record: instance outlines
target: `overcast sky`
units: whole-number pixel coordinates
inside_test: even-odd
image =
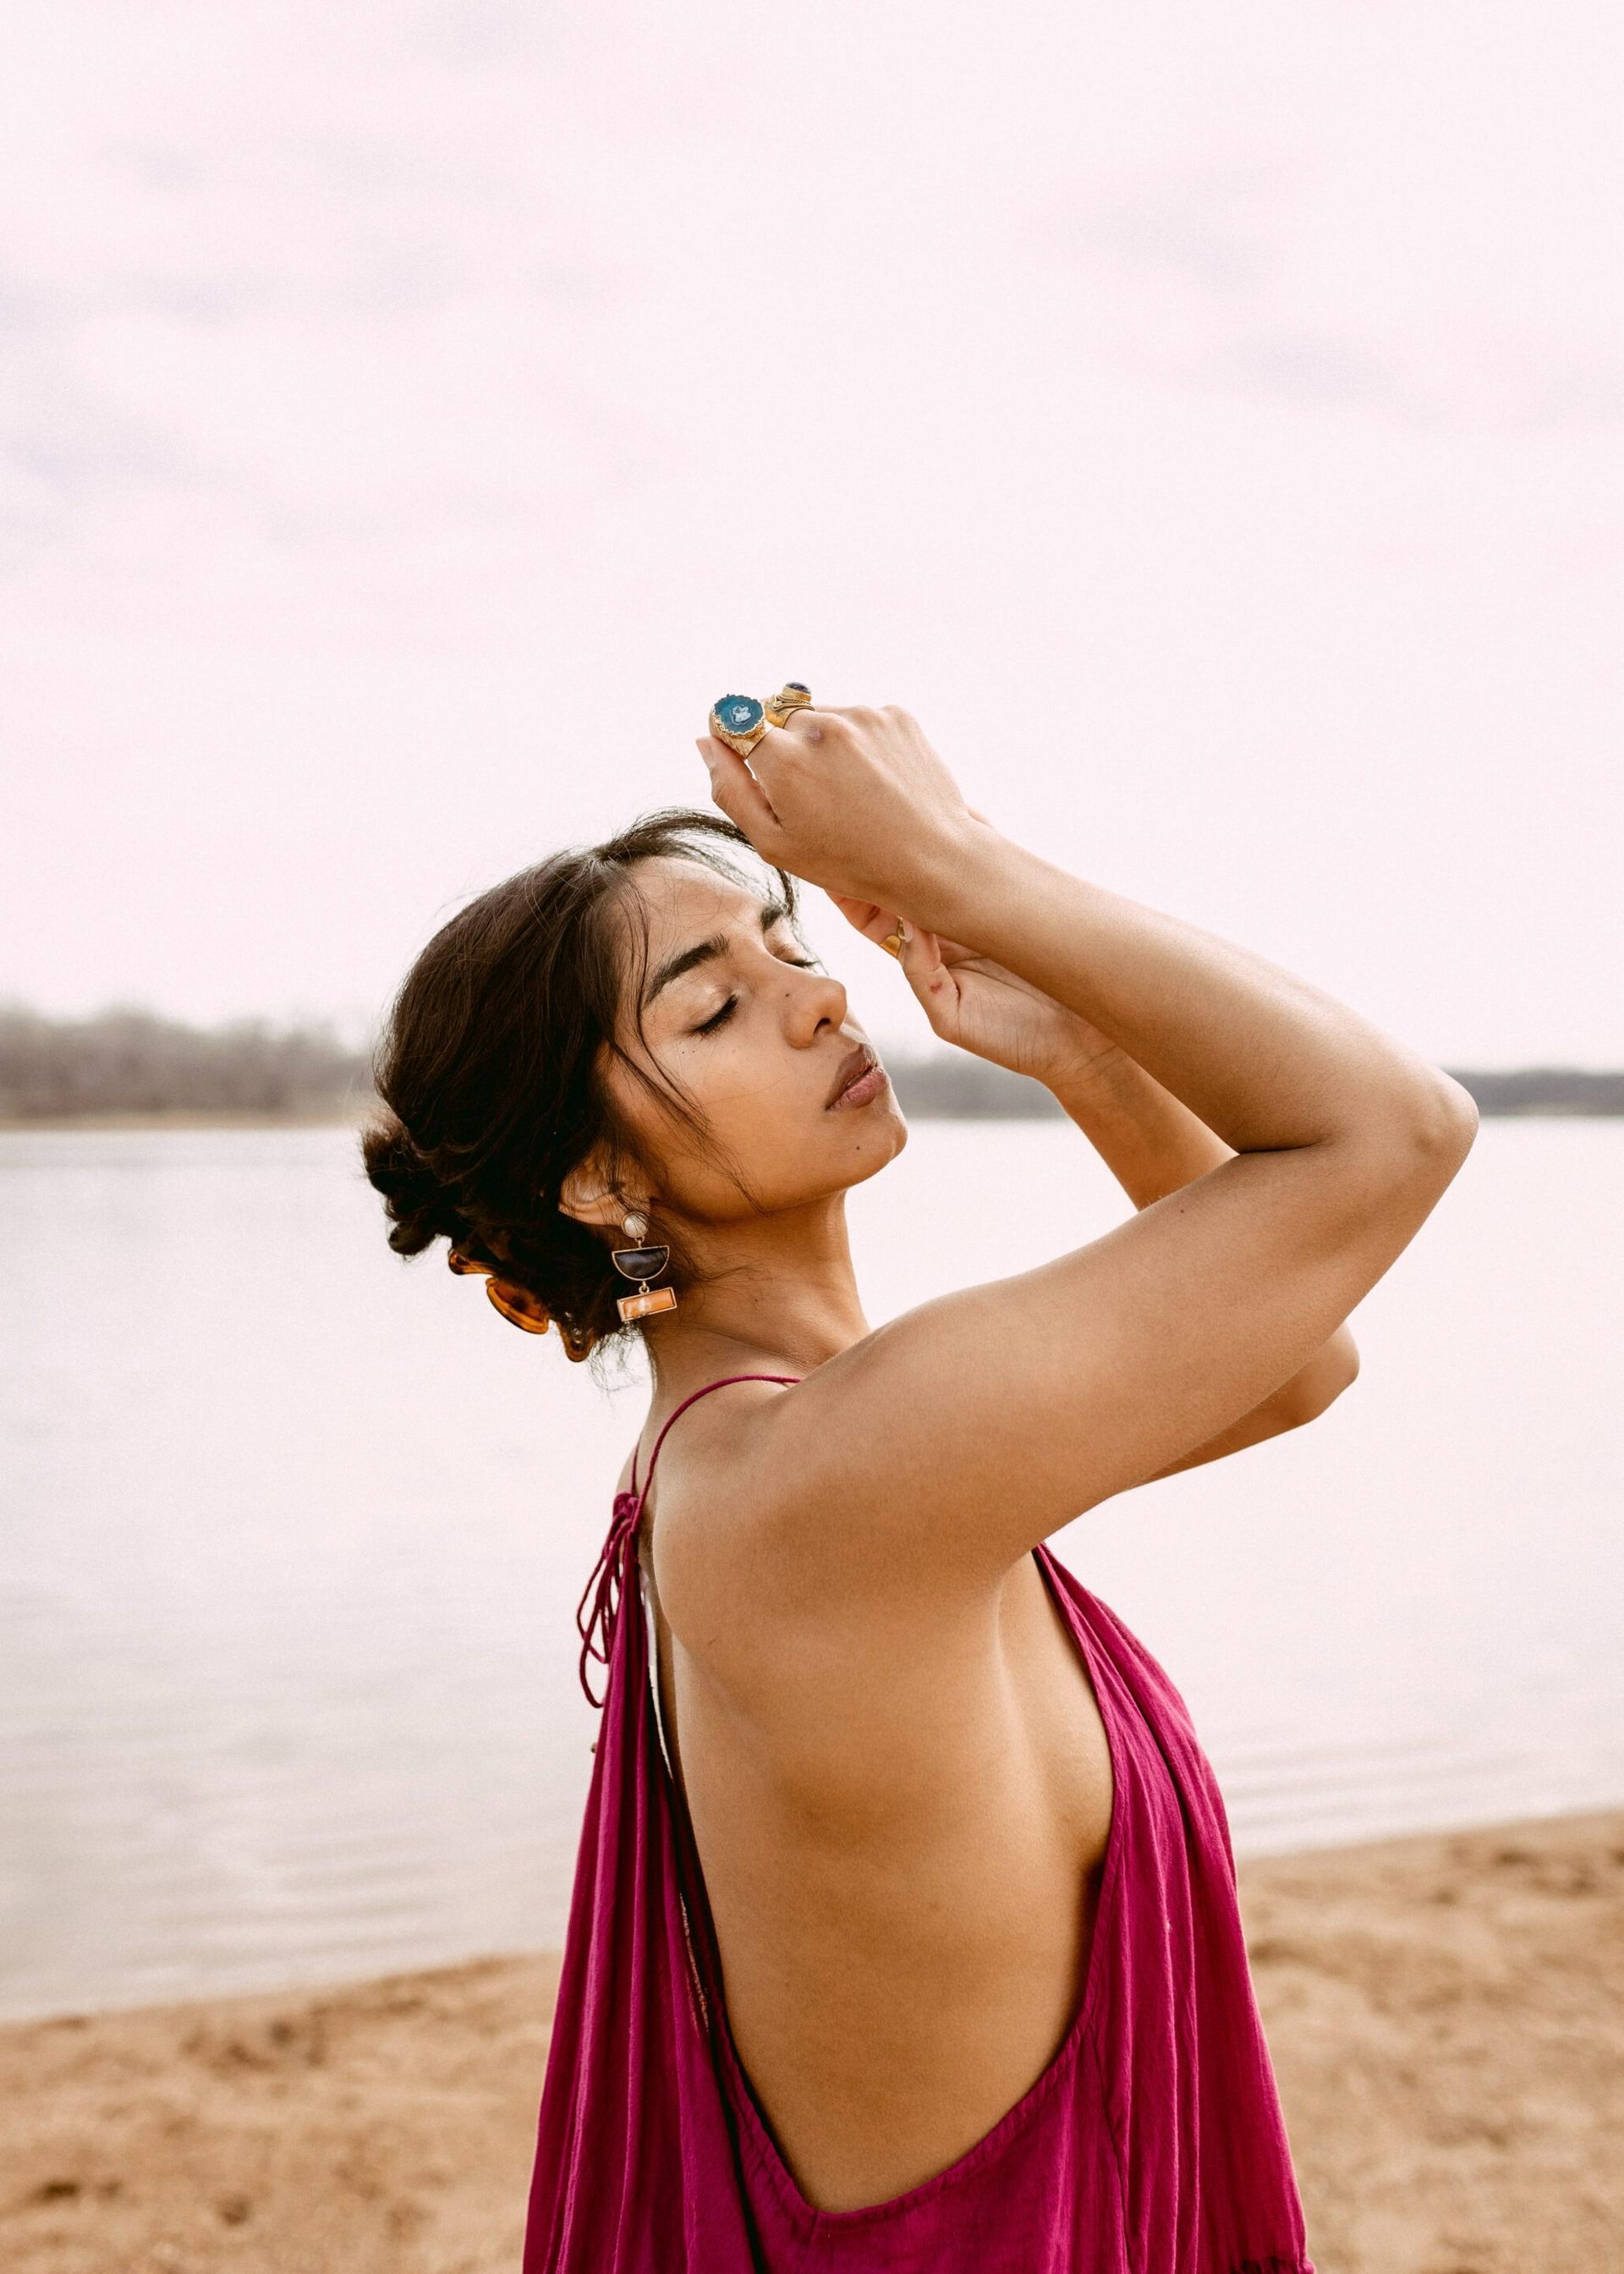
[[[827,701],[906,704],[981,808],[1053,859],[1274,956],[1447,1064],[1622,1063],[1624,474],[1624,14],[1613,0],[1326,0],[1082,10],[1051,0],[686,0],[684,4],[56,0],[6,11],[0,57],[1,990],[63,1011],[131,999],[191,1016],[321,1012],[364,1024],[434,924],[481,884],[707,785],[692,742],[715,696],[800,678]],[[810,928],[880,1037],[921,1033],[898,974],[813,895]]]

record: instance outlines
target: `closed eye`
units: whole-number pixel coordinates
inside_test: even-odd
[[[736,1006],[738,999],[736,996],[730,996],[721,1007],[710,1019],[693,1028],[691,1032],[703,1035],[710,1033],[726,1021]]]
[[[736,1007],[739,998],[735,994],[730,997],[711,1016],[691,1030],[695,1034],[707,1035],[716,1030],[730,1017]],[[809,969],[818,968],[815,960],[806,960],[780,956],[778,960],[789,964],[793,968]]]

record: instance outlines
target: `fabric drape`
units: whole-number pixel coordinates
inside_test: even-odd
[[[1041,1546],[1033,1551],[1090,1676],[1109,1743],[1116,1785],[1084,1994],[1064,2044],[1040,2077],[981,2140],[940,2173],[885,2203],[830,2213],[807,2202],[786,2165],[738,2058],[726,2014],[721,1969],[690,1821],[665,1754],[635,1539],[664,1435],[689,1398],[661,1430],[642,1489],[617,1495],[606,1547],[582,1600],[583,1682],[590,1659],[606,1667],[603,1716],[583,1828],[541,2105],[523,2274],[1312,2274],[1285,2130],[1247,1966],[1227,1821],[1215,1779],[1174,1684],[1121,1622]]]

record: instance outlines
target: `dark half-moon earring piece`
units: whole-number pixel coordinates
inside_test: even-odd
[[[671,1286],[650,1288],[647,1283],[666,1269],[671,1253],[668,1245],[650,1245],[612,1251],[612,1261],[622,1276],[640,1283],[637,1292],[617,1299],[617,1308],[623,1323],[676,1308],[677,1294]]]

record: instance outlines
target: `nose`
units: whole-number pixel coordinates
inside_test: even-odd
[[[791,1037],[797,1046],[805,1047],[816,1040],[826,1024],[837,1028],[844,1025],[847,1013],[847,994],[843,983],[831,975],[815,968],[804,970],[788,969],[788,1011]]]

